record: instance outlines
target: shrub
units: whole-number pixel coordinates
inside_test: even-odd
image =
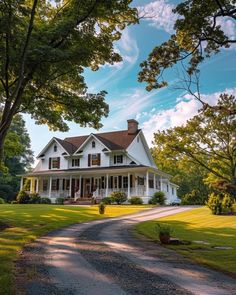
[[[206,197],[202,196],[202,195],[199,191],[195,190],[192,190],[191,192],[184,195],[181,199],[181,204],[184,205],[203,205],[205,203],[206,199]]]
[[[19,203],[15,200],[11,201],[11,204],[17,204]]]
[[[46,197],[42,197],[41,200],[41,204],[51,204],[51,199]]]
[[[1,198],[2,198],[6,201],[4,202],[10,201],[15,199],[17,194],[18,188],[17,189],[15,185],[10,186],[12,185],[6,184],[0,184],[0,194]]]
[[[111,197],[106,197],[102,199],[101,202],[107,205],[108,205],[112,204],[113,200]]]
[[[156,229],[156,231],[162,244],[169,244],[170,241],[170,237],[172,232],[172,228],[167,224],[161,224],[163,225],[157,224]]]
[[[40,198],[39,194],[35,193],[31,193],[29,196],[30,198],[29,203],[34,204],[40,204],[41,202],[41,196]]]
[[[218,215],[222,213],[222,201],[220,196],[215,194],[216,193],[211,193],[209,196],[208,202],[206,204],[214,215]]]
[[[225,213],[231,213],[233,210],[233,206],[234,202],[232,198],[227,194],[225,194],[222,201],[222,211]]]
[[[106,205],[102,202],[101,202],[98,207],[99,209],[99,214],[104,214],[105,212]]]
[[[18,193],[17,198],[18,199],[16,199],[19,204],[28,204],[30,200],[29,194],[23,190],[22,190]]]
[[[132,198],[128,201],[133,205],[142,205],[143,204],[143,200],[139,197],[130,197]]]
[[[156,192],[155,192],[153,197],[156,198],[158,204],[163,205],[165,204],[166,198],[164,192],[160,191]]]
[[[5,202],[6,201],[2,198],[0,198],[0,204],[4,204]]]
[[[56,199],[55,203],[59,205],[64,205],[64,198],[59,197],[59,198]]]
[[[119,205],[127,201],[127,196],[125,192],[122,192],[118,191],[116,192],[112,192],[112,195],[111,193],[110,197],[112,200],[112,202],[114,202],[118,204]]]

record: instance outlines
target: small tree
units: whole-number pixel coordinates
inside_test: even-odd
[[[19,204],[28,204],[30,201],[30,197],[28,193],[23,190],[21,190],[18,194],[16,199]]]

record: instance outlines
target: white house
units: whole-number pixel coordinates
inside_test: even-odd
[[[143,133],[141,129],[138,129],[138,122],[132,119],[127,121],[128,125],[127,130],[86,135],[87,136],[69,137],[63,140],[53,137],[50,141],[40,153],[37,158],[39,162],[33,171],[23,176],[21,182],[21,188],[26,178],[31,179],[30,192],[38,192],[41,196],[51,198],[53,202],[59,197],[79,199],[98,198],[108,197],[112,191],[125,191],[128,197],[137,196],[141,197],[146,204],[156,191],[163,191],[169,204],[177,199],[176,191],[178,187],[170,181],[171,176],[159,170],[153,160]]]

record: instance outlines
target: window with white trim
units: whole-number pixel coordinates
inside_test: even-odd
[[[57,153],[57,145],[55,144],[53,148],[55,153],[56,151]]]
[[[96,146],[96,145],[95,141],[92,141],[92,148],[95,148]]]
[[[122,164],[123,162],[123,155],[114,155],[114,164]]]
[[[124,176],[123,179],[123,188],[128,188],[128,176]]]
[[[80,158],[74,158],[76,159],[72,159],[72,167],[79,167],[80,165]]]

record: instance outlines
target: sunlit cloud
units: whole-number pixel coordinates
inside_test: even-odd
[[[159,130],[164,130],[172,127],[184,125],[189,119],[196,115],[201,107],[201,103],[195,99],[190,95],[186,94],[181,98],[176,98],[176,105],[172,108],[167,109],[165,110],[161,110],[150,116],[143,121],[142,128],[144,133],[149,144],[151,144],[153,140],[153,134]],[[202,94],[201,96],[203,100],[207,102],[211,105],[215,105],[219,98],[219,96],[222,92],[230,94],[236,95],[236,88],[232,88],[230,89],[225,89],[225,91],[212,93],[213,94]]]
[[[163,0],[158,0],[149,3],[143,6],[138,7],[139,13],[139,14],[144,20],[149,22],[151,26],[153,26],[159,29],[161,29],[171,34],[174,30],[174,24],[178,17],[176,14],[174,14],[172,10],[175,8],[175,4],[171,4],[167,1]]]

